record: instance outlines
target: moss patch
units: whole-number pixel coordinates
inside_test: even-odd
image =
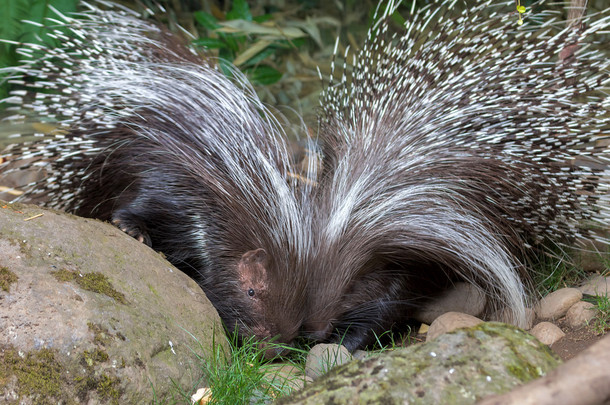
[[[89,330],[94,334],[94,338],[93,342],[100,345],[105,346],[113,340],[114,336],[105,328],[102,325],[93,323],[94,322],[88,322],[87,325]]]
[[[5,267],[1,267],[0,270],[0,289],[6,292],[9,292],[11,284],[15,283],[18,279],[17,275],[9,270],[9,269]]]
[[[55,353],[51,350],[47,349],[43,349],[27,353],[20,356],[18,352],[12,348],[5,348],[0,354],[0,387],[5,386],[9,380],[11,376],[16,376],[18,385],[18,396],[24,395],[36,397],[36,404],[56,404],[58,400],[52,400],[61,397],[63,384],[61,370],[61,366],[55,357]]]
[[[104,350],[100,349],[95,349],[91,351],[85,350],[82,355],[82,364],[89,367],[93,367],[95,364],[104,362],[108,360],[109,358],[108,354]]]
[[[73,281],[76,279],[77,275],[76,273],[65,269],[61,269],[56,271],[52,271],[51,273],[58,281],[65,282]]]
[[[105,275],[95,272],[81,274],[75,271],[71,271],[66,269],[61,269],[50,273],[59,281],[64,282],[74,282],[83,289],[105,295],[112,298],[122,304],[127,304],[124,294],[116,290]]]
[[[78,377],[75,380],[78,398],[85,402],[90,391],[95,391],[101,400],[108,401],[112,404],[119,404],[119,399],[122,394],[118,378],[109,376],[106,374],[102,374],[98,377],[94,376]]]

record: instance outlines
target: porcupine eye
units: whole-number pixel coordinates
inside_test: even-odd
[[[255,290],[253,288],[249,288],[247,292],[248,296],[253,297],[255,294]]]

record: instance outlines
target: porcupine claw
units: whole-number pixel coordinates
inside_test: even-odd
[[[114,213],[113,215],[112,224],[119,228],[122,231],[131,236],[140,242],[150,246],[153,244],[148,234],[142,230],[142,226],[136,223],[135,221],[120,217],[120,213]]]

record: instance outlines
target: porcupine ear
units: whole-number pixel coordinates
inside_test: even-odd
[[[267,270],[268,258],[267,253],[264,249],[260,248],[259,249],[251,250],[243,254],[237,266],[239,280],[243,289],[249,297],[255,298],[267,289]]]

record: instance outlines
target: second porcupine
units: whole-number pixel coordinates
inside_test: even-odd
[[[609,30],[609,10],[567,28],[553,11],[526,12],[524,25],[519,25],[513,1],[499,4],[488,1],[468,2],[468,8],[460,15],[452,10],[456,2],[439,0],[420,9],[406,21],[405,32],[392,36],[387,32],[395,2],[384,3],[388,9],[371,30],[363,49],[356,54],[352,70],[337,83],[330,82],[322,97],[319,136],[323,146],[324,164],[319,183],[314,231],[317,251],[312,256],[308,317],[303,330],[314,339],[340,341],[350,350],[365,347],[395,324],[404,324],[434,293],[461,279],[472,283],[486,294],[495,309],[509,309],[513,322],[524,326],[529,277],[528,262],[531,254],[549,245],[591,240],[609,241],[595,234],[595,228],[607,229],[610,221],[609,195],[610,119],[608,91],[610,63],[607,56],[589,47],[596,39],[596,33]],[[534,6],[544,10],[544,2]]]
[[[239,73],[231,82],[209,60],[203,59],[186,48],[180,39],[158,26],[140,19],[135,13],[116,5],[105,11],[92,6],[76,20],[58,13],[48,34],[62,44],[57,49],[29,43],[20,47],[23,65],[10,69],[8,80],[17,87],[4,102],[12,106],[7,121],[20,130],[16,142],[36,134],[34,141],[13,146],[6,154],[5,171],[21,162],[46,172],[46,177],[27,188],[22,200],[39,198],[51,207],[113,222],[126,232],[164,253],[166,257],[200,284],[230,330],[238,326],[240,334],[264,340],[278,336],[280,342],[290,343],[298,333],[304,312],[306,272],[297,270],[309,236],[299,194],[291,184],[289,155],[280,126]],[[33,120],[42,120],[45,125],[27,126]],[[53,132],[34,132],[46,127]]]

